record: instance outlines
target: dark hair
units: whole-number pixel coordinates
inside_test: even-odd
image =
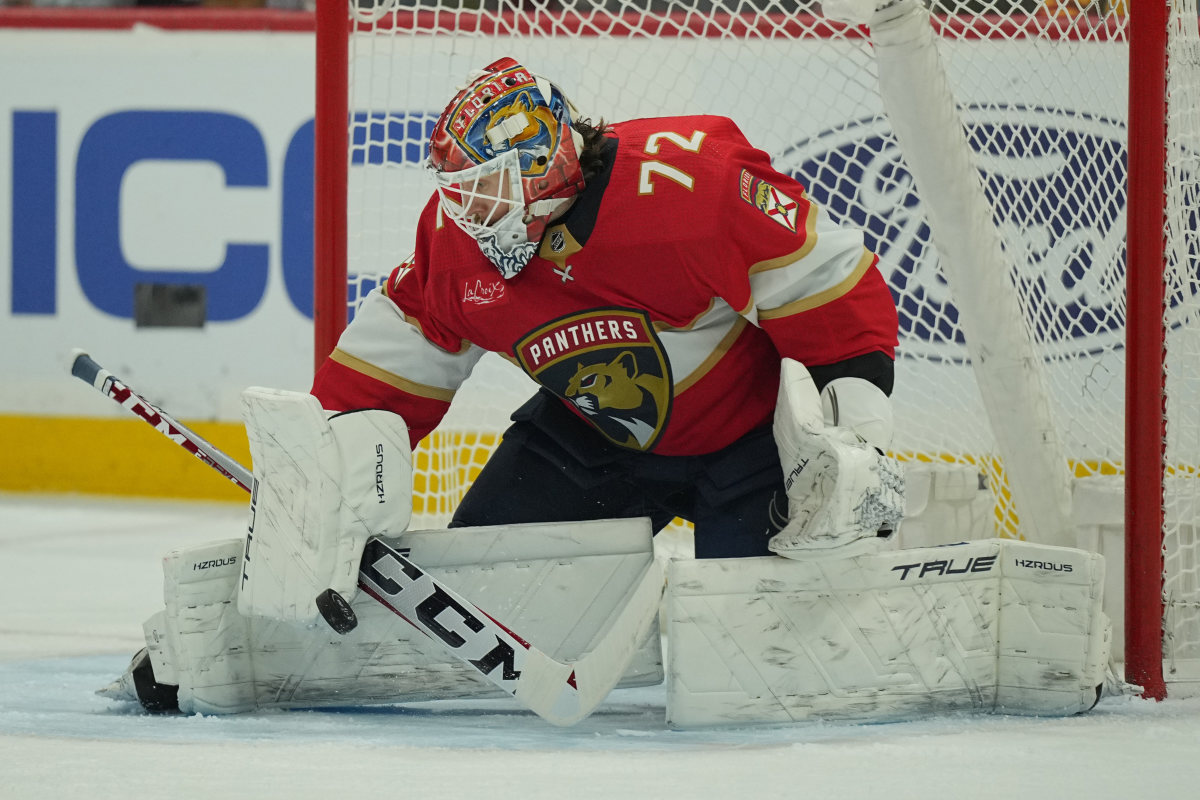
[[[606,142],[605,131],[610,130],[602,118],[594,125],[588,117],[573,121],[572,128],[583,137],[583,146],[578,158],[585,182],[589,181],[604,169],[604,160],[601,154]]]

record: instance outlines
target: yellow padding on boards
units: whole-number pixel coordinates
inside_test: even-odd
[[[247,493],[144,422],[136,419],[78,418],[0,415],[0,491],[85,494],[248,502]],[[414,513],[451,513],[500,439],[497,433],[437,432],[426,438],[414,454]],[[252,466],[247,438],[241,422],[195,422],[180,420],[187,428],[248,468]]]
[[[0,471],[0,490],[215,500],[248,503],[247,493],[141,420],[0,415],[0,441],[4,450]],[[192,422],[181,420],[189,429],[249,468],[250,462],[249,448],[243,425],[231,422]]]

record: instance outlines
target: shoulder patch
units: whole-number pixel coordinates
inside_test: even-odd
[[[752,175],[748,170],[742,169],[739,180],[739,192],[742,199],[760,210],[770,219],[793,233],[797,232],[798,203],[773,185]]]

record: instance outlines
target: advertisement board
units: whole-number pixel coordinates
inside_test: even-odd
[[[238,396],[250,384],[305,391],[312,377],[312,195],[314,35],[304,30],[165,30],[142,25],[119,30],[0,29],[0,365],[0,433],[28,457],[0,473],[0,488],[176,493],[179,478],[166,469],[143,470],[128,478],[127,453],[151,465],[180,459],[169,448],[112,425],[127,412],[67,375],[63,361],[72,348],[85,347],[104,366],[177,418],[194,422],[244,455]],[[815,83],[835,121],[798,118],[786,137],[747,128],[747,134],[805,182],[834,160],[852,160],[848,174],[859,186],[854,207],[841,209],[814,184],[813,198],[867,231],[893,286],[920,285],[928,302],[918,313],[901,306],[901,351],[920,356],[912,371],[925,383],[972,392],[970,370],[943,368],[963,358],[962,341],[938,326],[956,315],[934,263],[909,176],[881,172],[889,160],[874,118],[836,118],[843,90]],[[1125,181],[1120,170],[1068,185],[1080,155],[1110,148],[1121,163],[1123,87],[1112,86],[1111,104],[1086,109],[1087,123],[1031,167],[1006,160],[1004,142],[1063,125],[1055,109],[1078,102],[1034,81],[1043,65],[1019,42],[972,41],[948,49],[952,60],[966,48],[987,48],[997,88],[1044,86],[1035,106],[1018,106],[1005,97],[959,93],[969,134],[984,144],[983,178],[1006,191],[1039,182],[1063,183],[1060,208],[1087,205],[1094,195],[1114,194]],[[1013,212],[1037,217],[1021,246],[1065,315],[1083,307],[1108,307],[1119,301],[1124,209],[1080,225],[1051,209],[1013,207]],[[618,86],[588,86],[589,75],[572,65],[571,41],[539,41],[539,63],[557,69],[608,117],[720,111],[741,120],[794,84],[793,75],[765,75],[755,87],[710,88],[682,95],[704,97],[705,108],[671,108],[668,95],[645,94],[653,108],[624,108],[630,94]],[[408,205],[432,190],[418,167],[421,148],[405,147],[385,157],[402,162],[387,196]],[[459,74],[388,116],[425,128]],[[412,222],[399,220],[391,240],[363,257],[382,272],[408,255]],[[622,42],[612,56],[653,61],[656,41]],[[788,48],[797,63],[830,42],[815,39],[755,45]],[[1084,350],[1115,331],[1080,328],[1064,346]],[[1114,54],[1099,43],[1083,55],[1103,62]],[[416,48],[403,58],[429,60],[441,55]],[[682,69],[678,84],[705,80]],[[1095,370],[1085,359],[1070,369]],[[120,476],[98,485],[95,475]],[[737,48],[719,40],[708,47]]]

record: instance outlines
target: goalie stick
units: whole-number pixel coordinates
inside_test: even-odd
[[[108,371],[102,368],[84,350],[76,348],[70,352],[69,363],[71,374],[89,384],[122,406],[246,491],[252,491],[253,477],[250,471],[178,422],[125,385]]]
[[[663,584],[661,573],[653,559],[628,601],[595,648],[575,662],[558,662],[448,587],[379,538],[369,539],[359,570],[359,588],[420,631],[444,645],[448,651],[540,717],[556,725],[571,726],[589,715],[617,684],[658,613]],[[126,386],[81,349],[71,351],[70,372],[132,412],[179,445],[247,491],[253,491],[253,473]],[[336,613],[330,625],[338,630]],[[324,616],[328,605],[320,606]]]

